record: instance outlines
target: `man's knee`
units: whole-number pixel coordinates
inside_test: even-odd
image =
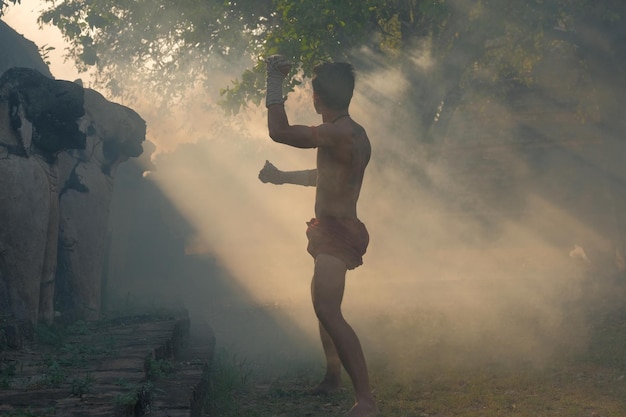
[[[324,300],[317,300],[313,299],[313,305],[315,313],[320,322],[324,325],[335,320],[341,319],[342,317],[340,306],[335,305],[334,303],[330,303]]]
[[[341,313],[341,306],[345,283],[345,275],[346,269],[344,264],[338,259],[329,255],[319,255],[316,259],[315,268],[312,284],[312,294],[313,304],[316,315],[322,324],[330,322],[342,318]]]

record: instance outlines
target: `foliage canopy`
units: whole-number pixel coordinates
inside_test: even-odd
[[[69,54],[83,70],[96,68],[97,82],[115,94],[128,94],[135,90],[130,86],[142,85],[141,90],[157,92],[166,101],[180,99],[192,88],[221,89],[222,105],[234,113],[250,102],[259,104],[264,86],[262,57],[275,53],[287,54],[297,63],[293,73],[305,78],[309,77],[315,64],[324,60],[349,60],[358,62],[360,68],[380,62],[401,67],[411,82],[435,85],[425,97],[426,118],[431,119],[442,99],[472,82],[488,82],[495,90],[533,84],[537,65],[565,48],[575,49],[581,66],[589,73],[594,67],[613,68],[624,60],[626,39],[626,6],[622,0],[240,0],[182,0],[175,2],[162,0],[43,0],[47,7],[40,16],[40,22],[57,25],[72,47]],[[427,72],[410,65],[414,48],[425,47],[435,66]],[[216,80],[213,75],[221,70],[232,74],[232,81]],[[8,4],[6,0],[0,3],[0,10]],[[289,88],[299,83],[294,77]]]

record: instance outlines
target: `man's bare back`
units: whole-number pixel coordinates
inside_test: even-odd
[[[371,146],[365,130],[346,114],[332,123],[337,133],[341,138],[334,147],[318,147],[317,156],[317,175],[315,213],[316,217],[357,218],[356,204],[359,196],[365,170],[371,155]]]

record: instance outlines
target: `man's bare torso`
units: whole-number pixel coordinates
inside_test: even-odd
[[[317,176],[315,214],[317,218],[327,217],[346,218],[357,218],[356,204],[359,196],[365,170],[371,155],[371,146],[365,130],[349,117],[345,117],[335,122],[336,127],[340,130],[342,138],[338,145],[330,147],[319,147],[317,155]]]

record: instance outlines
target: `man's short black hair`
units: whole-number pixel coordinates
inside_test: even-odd
[[[354,67],[349,63],[323,63],[314,68],[314,77],[312,81],[313,91],[328,108],[336,110],[346,109],[349,105],[354,91],[355,80]]]

